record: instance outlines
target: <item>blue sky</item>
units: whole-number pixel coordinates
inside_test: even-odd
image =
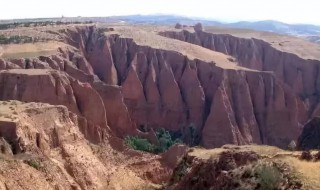
[[[72,16],[106,16],[119,15],[142,14],[173,14],[187,16],[194,16],[226,21],[232,21],[247,20],[251,21],[258,20],[277,20],[289,23],[310,23],[320,25],[320,1],[318,0],[231,0],[27,0],[1,0],[1,4],[0,19],[23,18],[51,17]]]

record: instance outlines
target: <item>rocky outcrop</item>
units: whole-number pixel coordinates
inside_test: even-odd
[[[78,116],[73,116],[65,106],[55,106],[47,104],[33,103],[23,103],[16,101],[11,101],[7,102],[0,102],[2,109],[0,112],[0,129],[2,138],[11,144],[13,154],[20,153],[20,157],[16,160],[22,159],[27,164],[23,164],[17,170],[13,164],[10,168],[2,170],[0,177],[2,182],[7,184],[8,189],[17,189],[30,187],[25,183],[43,171],[47,171],[37,178],[38,183],[35,183],[33,188],[42,189],[42,188],[51,189],[62,185],[65,188],[76,188],[91,189],[103,187],[108,174],[107,170],[101,161],[96,157],[77,126],[77,119],[73,120]],[[11,175],[15,170],[20,171],[22,175],[28,174],[32,167],[34,168],[31,176],[18,180],[22,183],[15,183],[10,180],[16,179],[16,175],[5,179],[5,175]],[[6,168],[9,163],[2,165],[2,168]],[[12,123],[12,126],[5,123],[7,121]],[[10,111],[2,110],[10,107]],[[44,178],[51,179],[44,182]],[[18,165],[20,161],[16,161]]]
[[[92,85],[99,94],[103,101],[105,106],[106,114],[108,121],[108,125],[114,134],[118,136],[119,137],[124,137],[127,135],[132,134],[136,134],[136,126],[134,122],[132,120],[128,111],[128,109],[124,102],[123,96],[121,91],[121,87],[118,86],[108,85],[102,82],[96,82]]]
[[[107,108],[101,113],[105,112],[106,116],[101,116],[101,119],[108,118],[108,126],[112,126],[112,130],[117,136],[122,137],[127,135],[136,133],[136,125],[132,122],[125,104],[124,105],[123,97],[121,90],[118,86],[108,85],[100,81],[97,76],[91,73],[90,69],[82,69],[92,67],[85,61],[79,61],[86,65],[78,64],[79,60],[86,60],[85,58],[73,50],[67,49],[64,50],[60,49],[60,53],[50,56],[40,56],[39,58],[21,59],[19,61],[23,63],[24,67],[20,67],[12,62],[14,60],[3,60],[4,68],[2,69],[12,69],[16,68],[23,69],[30,69],[24,72],[26,76],[29,73],[41,71],[39,70],[31,70],[35,68],[33,63],[38,62],[39,65],[43,64],[48,66],[46,68],[52,69],[65,72],[62,76],[68,76],[66,80],[72,79],[69,85],[76,87],[80,84],[77,80],[87,84],[81,87],[78,93],[81,94],[82,100],[87,101],[88,94],[92,88],[100,94],[97,95],[94,91],[90,99],[95,100],[101,100],[105,103],[101,105]],[[40,99],[37,101],[53,104],[58,104],[65,105],[75,113],[79,112],[74,102],[70,106],[68,102],[61,101],[53,103],[55,101],[47,101],[54,98]],[[62,96],[59,100],[68,97],[71,92],[67,91],[67,93],[61,94],[58,96]],[[34,86],[30,84],[23,88],[32,88],[28,89],[32,94]],[[15,99],[15,97],[11,97],[12,94],[8,94],[6,99]],[[45,98],[46,94],[39,93],[38,96],[42,96]],[[25,99],[22,101],[34,101],[30,99]],[[85,113],[87,108],[82,108]],[[61,85],[59,79],[57,85]],[[55,93],[48,93],[52,96]],[[12,65],[15,67],[7,67]],[[19,76],[18,72],[15,76]],[[74,60],[72,62],[68,59]],[[86,87],[89,91],[85,90]],[[93,106],[89,109],[92,110]],[[92,112],[93,115],[96,112]],[[84,125],[87,125],[86,121]],[[98,117],[99,114],[95,116]],[[71,87],[66,88],[70,89]]]
[[[196,32],[200,32],[204,30],[203,27],[204,26],[200,23],[196,23],[198,24],[195,24],[194,29]]]
[[[176,168],[183,157],[186,155],[189,148],[185,145],[180,144],[176,144],[171,147],[165,152],[161,154],[163,162],[167,163],[171,168]]]
[[[85,134],[89,134],[89,137],[93,137],[93,142],[98,142],[102,140],[100,139],[104,139],[105,135],[107,135],[106,130],[107,129],[109,134],[111,132],[108,127],[107,124],[106,113],[104,103],[98,92],[92,88],[90,84],[86,83],[81,83],[75,80],[72,84],[72,88],[74,92],[75,99],[77,100],[77,106],[79,110],[79,111],[86,119],[87,120],[85,130]]]
[[[183,26],[179,23],[176,23],[175,25],[175,29],[182,29]]]
[[[298,146],[298,149],[305,150],[307,150],[320,149],[320,118],[318,117],[314,117],[314,118],[307,122],[303,129],[303,130],[299,138],[297,146]]]
[[[96,42],[87,46],[87,59],[91,64],[94,70],[94,72],[100,79],[108,84],[112,84],[114,85],[118,84],[118,78],[117,73],[115,67],[113,63],[109,41],[107,39],[103,38]]]
[[[79,82],[65,74],[58,71],[39,69],[31,70],[13,69],[15,70],[1,71],[0,74],[0,100],[18,100],[26,102],[43,102],[55,105],[66,105],[72,112],[77,114],[81,117],[83,117],[83,129],[90,139],[94,140],[94,142],[98,142],[102,140],[108,129],[104,104],[98,93],[88,84]]]
[[[92,144],[92,139],[85,138],[81,125],[81,117],[69,111],[66,106],[32,102],[26,103],[12,100],[10,101],[0,101],[0,154],[1,158],[0,169],[0,189],[16,189],[20,190],[29,189],[86,189],[90,190],[99,189],[136,189],[142,186],[146,186],[149,181],[141,179],[146,176],[154,175],[155,183],[159,183],[164,182],[155,180],[162,178],[167,180],[172,173],[172,169],[163,162],[160,156],[156,155],[146,154],[132,150],[125,150],[117,151],[109,144],[115,144],[117,140],[121,146],[124,147],[123,142],[115,138],[106,139],[98,144]],[[120,182],[118,179],[125,176]]]

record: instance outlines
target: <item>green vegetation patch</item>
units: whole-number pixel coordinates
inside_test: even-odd
[[[26,164],[27,164],[32,167],[40,171],[41,169],[42,171],[43,167],[40,162],[34,159],[30,159],[22,161]]]
[[[0,35],[0,44],[11,44],[28,43],[34,42],[33,38],[28,36],[11,36],[7,37],[3,35]]]
[[[172,138],[170,132],[162,128],[156,131],[156,136],[159,143],[156,145],[157,144],[153,144],[146,139],[135,136],[127,136],[125,139],[125,144],[131,148],[137,150],[153,153],[160,153],[164,152],[169,149],[172,145],[179,143],[182,143],[182,140],[179,138]]]
[[[156,146],[152,144],[146,139],[141,138],[134,136],[127,136],[125,139],[125,141],[126,145],[133,149],[148,152],[154,152],[156,148]]]
[[[266,163],[262,163],[258,165],[257,165],[253,172],[256,174],[257,178],[258,181],[261,188],[261,189],[268,190],[273,190],[277,188],[283,180],[282,174],[278,168],[270,164]]]

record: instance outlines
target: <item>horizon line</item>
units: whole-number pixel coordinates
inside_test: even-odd
[[[155,13],[153,14],[129,14],[121,15],[101,16],[67,16],[61,15],[60,17],[56,16],[48,17],[36,17],[16,18],[12,18],[0,19],[0,21],[7,21],[22,20],[26,20],[47,19],[53,19],[74,18],[105,18],[120,17],[141,16],[165,16],[180,17],[185,18],[202,21],[212,21],[219,22],[223,24],[232,24],[240,22],[247,22],[252,23],[259,22],[263,22],[267,21],[272,22],[279,22],[284,24],[293,25],[310,25],[319,26],[320,28],[320,23],[314,24],[316,23],[302,23],[300,22],[296,23],[292,23],[279,20],[271,19],[251,20],[245,20],[247,19],[241,20],[228,19],[208,18],[204,17],[190,16],[175,14]]]

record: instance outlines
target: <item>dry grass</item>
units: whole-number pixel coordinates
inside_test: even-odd
[[[266,156],[271,157],[278,155],[279,153],[283,154],[287,154],[287,153],[291,154],[291,152],[286,151],[279,148],[273,146],[263,145],[243,145],[245,146],[241,146],[241,150],[248,151],[253,151],[262,156]]]
[[[279,155],[292,155],[292,152],[286,151],[276,147],[265,145],[245,145],[241,146],[233,145],[225,145],[220,148],[209,149],[201,148],[192,148],[189,153],[189,155],[198,157],[199,158],[203,159],[214,158],[218,157],[220,153],[227,150],[246,151],[252,151],[264,157],[270,157],[268,158],[276,157]]]
[[[320,189],[320,162],[308,161],[304,161],[299,159],[300,152],[297,151],[295,152],[286,151],[275,147],[264,145],[250,145],[240,146],[230,145],[226,145],[222,148],[210,149],[198,148],[194,148],[188,153],[190,156],[194,156],[200,159],[208,159],[217,158],[221,152],[232,149],[238,151],[253,151],[260,155],[268,160],[280,161],[286,163],[293,168],[294,174],[303,183],[303,187],[307,189]]]
[[[59,47],[66,47],[67,45],[63,43],[59,42],[50,41],[50,42],[29,43],[25,44],[17,44],[3,45],[0,50],[0,57],[5,58],[25,58],[36,57],[42,55],[51,55],[56,53]]]
[[[294,168],[298,175],[297,175],[307,189],[320,189],[320,162],[317,162],[300,160],[297,158],[291,156],[287,156],[281,159],[281,160],[286,162],[291,166]]]
[[[219,148],[212,149],[198,148],[194,148],[190,149],[190,150],[188,154],[191,156],[195,156],[196,157],[204,160],[218,158],[220,153],[221,153],[226,150],[225,149]]]

